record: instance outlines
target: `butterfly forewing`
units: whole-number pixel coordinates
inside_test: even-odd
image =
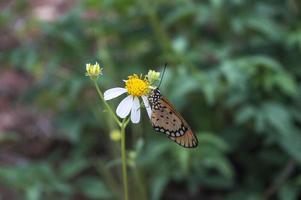
[[[198,142],[196,137],[191,130],[191,129],[187,123],[175,109],[167,99],[161,95],[159,90],[155,89],[149,97],[149,101],[151,106],[152,112],[151,120],[153,128],[155,129],[155,131],[164,133],[171,139],[183,147],[192,148],[197,146]]]
[[[157,131],[163,132],[170,136],[174,137],[178,137],[184,134],[187,129],[184,125],[181,120],[173,110],[173,109],[168,106],[162,99],[160,103],[160,105],[161,105],[159,109],[153,109],[152,116],[152,125],[155,129]]]

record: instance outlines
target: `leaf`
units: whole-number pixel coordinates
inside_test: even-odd
[[[243,200],[241,199],[248,200],[262,200],[262,195],[258,194],[260,193],[252,190],[244,189],[240,189],[242,190],[236,191],[234,192],[229,195],[226,196],[225,200]]]
[[[152,188],[151,186],[150,192],[151,190],[151,199],[153,200],[157,200],[161,199],[161,196],[164,190],[164,189],[168,182],[168,180],[166,176],[157,176],[159,175],[155,176],[151,182]]]
[[[183,37],[178,37],[175,39],[174,40],[172,44],[174,51],[178,52],[179,53],[184,53],[186,51],[187,45],[187,40],[186,38],[182,36]]]
[[[296,82],[293,78],[292,76],[287,73],[283,72],[280,72],[275,78],[275,85],[279,87],[284,93],[290,96],[296,96],[296,95],[298,91],[298,87]]]
[[[68,179],[73,177],[80,173],[82,171],[89,166],[89,162],[88,161],[84,159],[78,160],[79,159],[75,159],[73,160],[68,160],[62,163],[60,173],[64,178]]]
[[[290,133],[286,135],[281,135],[283,136],[279,138],[279,142],[282,147],[289,155],[300,163],[301,163],[301,135],[297,132],[293,130],[292,129]]]
[[[216,149],[220,150],[222,152],[226,152],[230,149],[229,148],[226,142],[219,137],[214,134],[207,132],[202,132],[198,134],[199,145],[211,145]]]
[[[235,117],[236,123],[240,124],[245,123],[250,120],[251,120],[252,118],[253,120],[256,115],[256,109],[252,106],[248,105],[250,106],[246,106],[240,109],[237,113]]]
[[[264,116],[264,117],[270,125],[281,134],[289,134],[289,133],[293,128],[293,126],[291,122],[292,121],[290,113],[289,113],[285,107],[280,104],[273,102],[267,102],[262,106],[262,110],[261,112]]]
[[[295,186],[291,184],[287,183],[283,185],[282,186],[279,191],[278,194],[280,200],[298,200],[298,188]]]
[[[228,179],[232,179],[234,175],[232,166],[230,162],[226,159],[220,156],[209,157],[209,156],[207,157],[202,159],[202,162],[206,168],[211,169],[215,169],[224,177]]]
[[[112,197],[111,193],[109,191],[101,180],[95,177],[91,176],[90,177],[86,176],[87,177],[80,178],[76,183],[76,184],[79,188],[79,191],[86,195],[88,198],[99,199],[107,199]]]
[[[26,193],[25,195],[27,200],[37,200],[41,199],[41,194],[42,196],[41,192],[42,192],[41,188],[37,185],[29,187],[26,189]]]
[[[189,4],[185,3],[183,6],[176,8],[178,9],[173,9],[172,12],[168,12],[166,17],[165,17],[163,22],[166,26],[170,26],[179,21],[189,17],[190,16],[192,16],[197,10],[197,9],[193,4]]]

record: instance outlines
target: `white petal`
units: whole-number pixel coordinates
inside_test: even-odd
[[[143,101],[149,117],[151,120],[151,115],[152,113],[151,108],[149,104],[149,102],[146,96],[142,96]]]
[[[105,100],[109,100],[117,97],[126,92],[128,91],[124,88],[116,87],[117,88],[113,88],[108,90],[104,92],[104,98]]]
[[[130,112],[133,104],[133,96],[130,95],[128,96],[121,101],[116,110],[116,113],[120,118],[124,118],[129,115]]]
[[[140,119],[140,103],[138,98],[136,97],[134,97],[134,99],[131,112],[131,119],[132,123],[139,123]]]

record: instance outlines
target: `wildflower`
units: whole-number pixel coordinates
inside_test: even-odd
[[[125,86],[124,88],[118,87],[107,90],[104,94],[104,99],[106,100],[110,100],[119,96],[125,93],[128,93],[128,96],[121,101],[116,110],[116,114],[121,118],[126,118],[131,112],[131,121],[134,123],[139,123],[140,119],[140,104],[139,97],[141,97],[145,106],[146,109],[149,117],[151,117],[151,110],[147,97],[150,91],[150,83],[146,77],[143,79],[137,75],[135,73],[134,75],[128,76],[128,80],[125,80]]]
[[[115,129],[116,130],[111,131],[110,136],[111,140],[115,141],[119,141],[121,138],[121,132],[119,130]]]
[[[97,62],[93,65],[89,64],[91,63],[86,64],[86,76],[89,76],[92,80],[96,80],[99,76],[100,75],[102,75],[102,67],[101,69],[99,65]]]

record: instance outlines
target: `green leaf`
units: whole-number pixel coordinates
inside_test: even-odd
[[[226,142],[216,135],[208,132],[200,132],[198,135],[199,144],[202,145],[212,145],[214,148],[223,152],[227,152],[229,149],[228,144]]]
[[[26,193],[25,195],[27,200],[37,200],[41,199],[41,194],[42,196],[41,192],[42,192],[40,187],[38,185],[34,185],[36,186],[29,187],[26,189]]]
[[[280,200],[297,200],[298,198],[298,188],[295,186],[291,184],[287,183],[283,185],[282,186],[279,191],[278,194]]]
[[[87,160],[83,159],[79,160],[80,159],[73,159],[75,160],[70,160],[63,162],[61,166],[61,170],[60,172],[63,177],[68,179],[73,177],[80,173],[82,171],[89,166],[89,162]]]
[[[291,130],[292,132],[279,138],[279,140],[278,140],[283,149],[293,158],[299,162],[301,165],[301,135],[297,132],[293,130]]]
[[[109,191],[101,180],[95,177],[91,176],[90,177],[86,176],[87,177],[80,178],[76,183],[76,184],[79,188],[79,190],[89,198],[98,199],[107,199],[112,197],[111,193]]]
[[[152,188],[151,186],[150,192],[151,190],[151,199],[153,200],[157,200],[161,199],[161,196],[164,190],[164,189],[168,182],[168,180],[166,176],[156,176],[156,178],[155,176],[151,182]]]
[[[278,103],[272,102],[267,102],[262,107],[262,109],[261,113],[262,113],[269,124],[270,125],[281,134],[289,134],[291,130],[292,132],[293,127],[290,113],[288,111],[285,107]]]

